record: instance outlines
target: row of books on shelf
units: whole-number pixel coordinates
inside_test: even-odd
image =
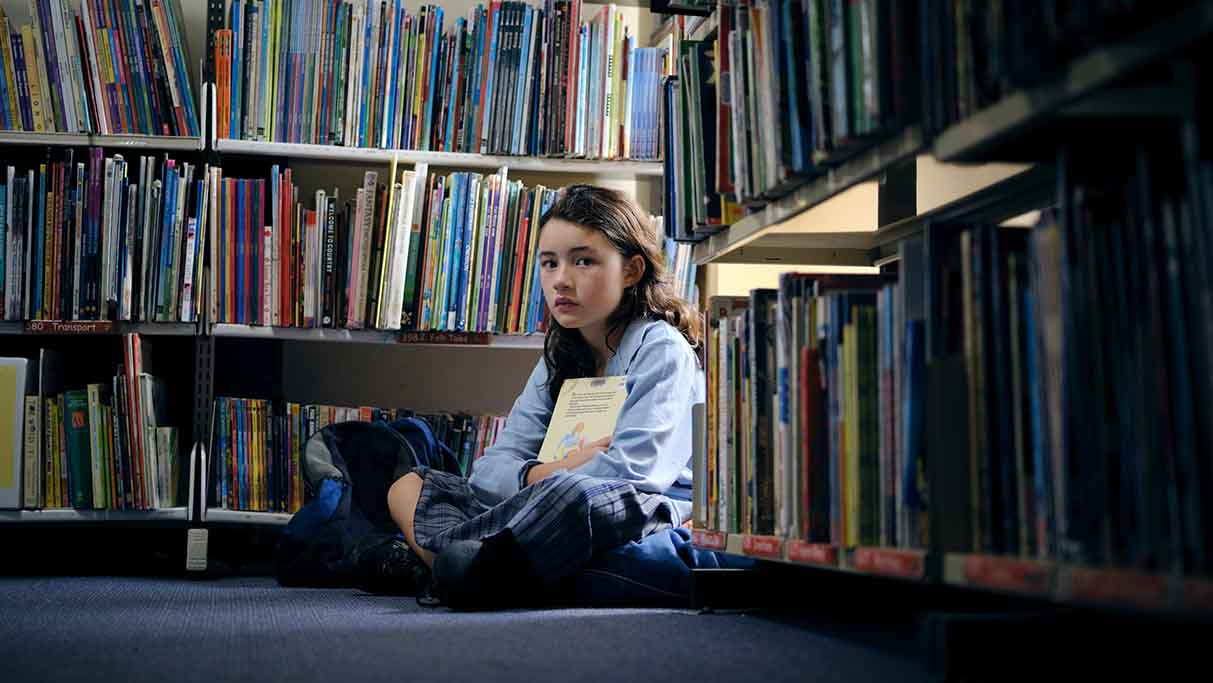
[[[309,437],[332,424],[354,421],[370,422],[375,421],[391,422],[404,417],[418,417],[429,424],[437,441],[451,450],[462,475],[470,475],[473,464],[495,440],[505,422],[505,417],[442,413],[418,413],[408,410],[273,402],[259,399],[221,397],[216,399],[213,429],[211,507],[234,510],[295,513],[313,492],[307,489],[301,466],[303,454]]]
[[[1093,2],[1060,3],[1049,0],[986,3],[973,0],[920,0],[918,24],[923,47],[921,53],[923,120],[929,131],[939,131],[993,104],[1018,89],[1030,87],[1057,73],[1057,68],[1108,41],[1129,37],[1168,14],[1194,3],[1190,0],[1167,3],[1156,3],[1128,0],[1107,3]]]
[[[620,159],[656,159],[660,157],[656,87],[665,65],[661,49],[638,47],[635,31],[614,4],[603,6],[582,21],[582,0],[547,0],[543,9],[526,3],[494,0],[450,21],[443,7],[425,4],[410,13],[402,0],[238,0],[231,2],[222,27],[214,33],[219,138],[436,151]]]
[[[301,198],[291,169],[271,168],[268,179],[228,179],[221,168],[140,156],[137,171],[120,154],[105,158],[100,148],[90,148],[85,162],[71,149],[50,151],[37,170],[8,167],[0,193],[0,312],[4,320],[73,320],[196,321],[203,298],[204,264],[211,263],[207,282],[212,318],[219,322],[283,326],[435,330],[528,333],[539,330],[544,312],[535,256],[539,220],[559,190],[509,180],[505,168],[494,174],[462,173],[429,176],[425,163],[398,173],[389,186],[376,171],[366,171],[361,186],[343,202],[339,189]],[[693,295],[695,272],[688,246],[666,241],[668,267],[681,293]]]
[[[918,33],[915,3],[874,0],[853,3],[840,0],[721,0],[717,9],[718,28],[714,38],[679,41],[676,75],[664,81],[665,146],[666,217],[681,238],[697,239],[741,218],[742,206],[760,202],[822,172],[827,164],[845,156],[848,152],[918,118],[917,90],[910,85],[917,68]]]
[[[933,224],[920,236],[901,242],[896,276],[783,275],[777,290],[753,290],[748,298],[713,298],[708,315],[708,456],[696,463],[696,524],[705,529],[781,537],[846,548],[868,546],[927,549],[1199,575],[1212,571],[1213,458],[1211,286],[1213,164],[1202,160],[1193,124],[1183,130],[1111,156],[1104,150],[1067,150],[1060,155],[1058,204],[1032,229],[963,224]]]
[[[190,73],[195,67],[190,58],[184,36],[183,16],[178,0],[104,0],[80,2],[69,0],[28,0],[30,23],[15,25],[0,7],[0,129],[40,132],[198,136],[200,129]]]
[[[46,161],[24,171],[8,165],[0,193],[0,318],[7,320],[92,320],[195,321],[200,302],[202,266],[199,249],[206,239],[207,194],[206,173],[196,165],[147,156],[138,158],[138,171],[121,154],[106,158],[101,148],[88,148],[87,157],[76,158],[74,149],[55,150],[48,147]]]
[[[123,336],[124,361],[108,381],[72,383],[65,378],[63,354],[43,348],[36,358],[0,358],[0,390],[5,398],[4,439],[0,447],[12,457],[0,459],[5,465],[0,492],[0,509],[48,509],[53,508],[142,510],[172,507],[179,505],[182,477],[178,429],[169,425],[165,382],[150,372],[148,350],[137,335]]]

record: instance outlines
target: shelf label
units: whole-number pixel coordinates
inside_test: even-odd
[[[1186,611],[1213,614],[1213,581],[1197,579],[1186,579],[1182,581],[1179,609]]]
[[[433,331],[406,331],[400,333],[399,342],[407,344],[436,344],[459,345],[488,345],[491,340],[491,334],[483,332]]]
[[[773,559],[782,559],[782,548],[783,544],[780,538],[773,536],[745,535],[743,538],[743,554],[750,556],[761,557]]]
[[[26,323],[25,329],[26,333],[41,334],[104,334],[113,332],[116,324],[112,321],[61,321],[33,320]]]
[[[837,566],[838,562],[837,546],[807,542],[798,540],[789,541],[788,558],[791,561],[815,565],[832,566]]]
[[[876,548],[857,548],[854,553],[854,561],[855,569],[861,572],[891,576],[902,578],[920,579],[925,575],[923,551],[899,550]]]
[[[1044,595],[1050,593],[1053,571],[1050,565],[1037,562],[998,557],[970,555],[965,558],[964,573],[966,582],[972,585],[1036,595]]]
[[[1100,603],[1112,603],[1136,606],[1156,610],[1164,609],[1167,604],[1167,577],[1123,570],[1108,570],[1076,567],[1070,570],[1070,599]]]
[[[710,550],[718,550],[723,551],[726,547],[726,534],[722,532],[702,530],[693,530],[692,534],[693,544],[698,547]]]

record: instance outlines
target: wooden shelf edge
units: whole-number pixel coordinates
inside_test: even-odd
[[[1028,596],[1063,604],[1133,609],[1162,614],[1182,614],[1213,617],[1213,578],[1151,573],[1128,568],[1097,568],[1015,557],[959,553],[949,553],[944,558],[944,582],[952,585]]]
[[[381,330],[377,329],[352,330],[341,328],[307,328],[279,327],[223,323],[212,325],[211,335],[217,338],[273,339],[278,340],[365,344],[398,344],[403,346],[542,349],[545,337],[541,334],[518,335],[471,332]]]
[[[159,150],[200,151],[204,149],[203,137],[185,136],[164,136],[133,134],[84,134],[62,133],[41,133],[9,130],[0,132],[0,144],[8,144],[28,146],[59,146],[63,147],[82,146]]]
[[[863,182],[870,180],[894,165],[912,157],[925,148],[923,132],[918,125],[910,125],[858,152],[828,169],[825,173],[794,188],[785,195],[766,204],[762,209],[747,216],[723,231],[697,243],[694,248],[694,260],[700,265],[717,262],[730,252],[745,246],[759,237],[761,233]]]
[[[0,335],[17,334],[44,335],[74,335],[78,336],[99,335],[110,335],[136,333],[147,336],[194,336],[196,332],[196,324],[191,322],[145,323],[102,321],[52,321],[36,320],[34,321],[11,321],[0,323]]]
[[[287,524],[294,513],[261,512],[225,509],[221,508],[207,508],[203,514],[203,521],[209,523],[254,524],[272,526],[282,526]]]
[[[185,506],[150,510],[119,510],[101,509],[93,510],[61,509],[55,508],[32,510],[0,510],[0,523],[91,523],[114,522],[164,522],[187,521],[187,514]]]
[[[216,151],[222,153],[285,157],[342,162],[386,164],[392,162],[411,164],[425,163],[441,167],[498,169],[505,166],[512,171],[635,177],[660,176],[664,173],[661,160],[598,160],[525,156],[487,155],[468,153],[385,149],[224,139],[217,139],[214,144]]]

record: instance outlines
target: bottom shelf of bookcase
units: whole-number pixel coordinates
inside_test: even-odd
[[[863,547],[846,550],[834,545],[815,543],[766,535],[742,534],[698,529],[693,531],[693,544],[699,548],[713,550],[760,559],[843,572],[876,575],[913,581],[920,581],[926,578],[927,552],[921,550]]]
[[[0,510],[0,523],[85,523],[108,522],[183,522],[187,520],[187,512],[185,507],[173,507],[153,510],[118,510],[100,509],[96,510],[60,509],[18,510]]]
[[[1134,609],[1152,612],[1213,618],[1213,579],[1169,574],[1154,574],[1128,569],[1087,567],[1022,558],[948,552],[943,558],[941,582],[951,585],[1027,597],[1065,604]],[[860,547],[848,550],[836,546],[770,536],[695,529],[691,540],[697,548],[765,560],[829,570],[897,578],[914,581],[934,581],[926,572],[929,554],[922,550]]]
[[[1206,616],[1213,616],[1213,579],[1172,574],[1159,574],[1120,568],[1096,568],[1020,558],[972,554],[948,553],[944,563],[944,579],[946,583],[1004,593],[1024,595],[1062,603],[1124,608]]]
[[[272,526],[285,526],[293,515],[290,513],[266,512],[236,510],[218,508],[209,508],[203,512],[203,522],[215,523],[250,524]]]

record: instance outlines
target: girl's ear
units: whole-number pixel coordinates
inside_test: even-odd
[[[624,262],[624,287],[630,287],[640,282],[645,272],[646,265],[643,257],[639,254],[635,254]]]

